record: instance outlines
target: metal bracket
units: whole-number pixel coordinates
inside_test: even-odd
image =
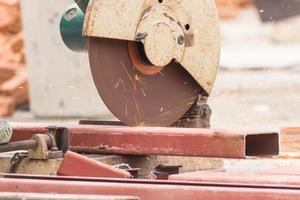
[[[50,126],[49,128],[48,126],[49,133],[54,136],[54,140],[56,143],[56,148],[64,153],[68,151],[70,147],[70,136],[69,129],[64,127],[60,127]],[[54,146],[52,149],[55,148]]]
[[[55,158],[61,158],[66,151],[68,151],[70,145],[69,140],[69,129],[62,127],[48,127],[48,134],[36,134],[31,137],[33,139],[16,142],[12,142],[4,145],[0,145],[0,152],[5,152],[23,150],[28,150],[28,158],[30,159],[43,160]]]
[[[69,132],[67,128],[61,127],[48,127],[49,133],[45,134],[37,134],[32,137],[37,141],[37,145],[35,148],[31,149],[28,150],[28,158],[31,159],[36,159],[43,160],[57,158],[62,158],[64,153],[69,150]]]
[[[173,127],[192,128],[206,128],[206,129],[210,128],[210,120],[212,113],[212,111],[210,107],[207,103],[207,97],[203,96],[199,96],[199,98],[198,100],[183,117],[181,117],[178,121],[171,125]]]

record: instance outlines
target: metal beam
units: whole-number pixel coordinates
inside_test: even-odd
[[[283,174],[284,169],[283,168],[280,175],[279,171],[277,175],[275,170],[270,169],[269,172],[238,172],[213,171],[201,171],[185,173],[170,176],[168,180],[175,181],[201,182],[208,183],[223,183],[241,185],[239,186],[246,185],[258,186],[281,187],[294,187],[300,190],[300,175],[296,173],[294,174],[286,172],[286,174]],[[274,173],[271,172],[274,170]],[[288,171],[287,169],[284,170]]]
[[[277,156],[279,153],[279,137],[278,133],[272,132],[267,133],[251,131],[232,131],[208,129],[187,128],[145,127],[135,127],[137,128],[122,126],[99,126],[80,125],[76,126],[67,126],[70,133],[70,142],[71,150],[81,153],[94,153],[109,154],[132,155],[160,155],[183,156],[215,157],[230,158],[244,158],[250,156]],[[24,130],[19,126],[14,129],[13,137],[14,141],[23,138],[28,138],[31,130],[27,125]],[[32,127],[32,130],[43,132],[45,131],[43,127]]]
[[[207,129],[187,128],[169,128],[139,127],[135,128],[131,127],[109,126],[79,126],[75,127],[69,127],[71,135],[71,150],[78,152],[87,153],[121,154],[124,155],[161,155],[184,156],[218,157],[227,158],[244,158],[250,156],[275,156],[279,154],[279,137],[277,133],[264,133],[245,131],[231,131]]]
[[[27,140],[31,139],[33,135],[38,134],[44,134],[48,132],[49,131],[47,127],[48,126],[47,124],[29,123],[11,123],[11,124],[13,128],[13,132],[11,140],[11,142],[15,142],[20,141]]]
[[[116,196],[88,195],[71,195],[65,194],[63,195],[50,193],[48,194],[28,193],[12,193],[2,192],[4,193],[0,193],[0,199],[11,200],[139,200],[139,199],[135,197],[121,196]]]
[[[67,178],[61,177],[58,179],[54,177],[35,177],[35,179],[15,176],[17,178],[0,178],[0,191],[6,192],[45,193],[68,194],[74,194],[107,195],[136,196],[143,200],[162,199],[166,200],[177,199],[185,200],[190,199],[197,199],[214,200],[219,199],[242,200],[274,200],[279,198],[283,200],[298,199],[300,195],[299,185],[295,186],[293,185],[284,187],[273,185],[270,186],[262,184],[253,184],[249,183],[245,184],[216,183],[194,182],[172,181],[135,180],[117,179],[89,179]]]

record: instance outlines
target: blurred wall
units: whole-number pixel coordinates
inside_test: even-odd
[[[21,4],[23,19],[25,39],[27,67],[29,76],[30,92],[30,103],[33,114],[38,117],[95,117],[102,118],[110,116],[109,112],[100,99],[92,80],[88,61],[87,54],[81,54],[72,52],[65,47],[60,37],[59,28],[59,22],[65,7],[74,1],[70,0],[22,0]]]

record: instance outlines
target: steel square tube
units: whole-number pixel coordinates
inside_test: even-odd
[[[131,155],[160,155],[183,156],[215,157],[230,158],[244,158],[254,156],[277,156],[279,153],[279,137],[278,133],[272,132],[240,131],[234,131],[207,129],[189,128],[144,127],[135,127],[100,125],[95,126],[85,125],[78,125],[74,126],[65,126],[69,128],[70,136],[70,142],[71,150],[81,153],[95,153],[108,154]],[[14,130],[14,141],[21,139],[27,139],[30,135],[30,128],[26,125],[23,131],[21,126],[17,126]],[[32,127],[32,130],[45,132],[45,126],[40,127]]]
[[[244,158],[250,156],[277,156],[279,153],[279,135],[274,132],[267,133],[244,131],[231,131],[207,129],[187,128],[168,128],[146,127],[140,127],[100,126],[78,126],[76,127],[70,127],[71,138],[71,149],[77,152],[88,153],[118,154],[127,155],[161,155],[184,156],[218,157],[227,158]]]

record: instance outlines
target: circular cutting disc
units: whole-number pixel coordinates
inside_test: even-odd
[[[101,38],[90,38],[88,51],[91,69],[94,81],[97,89],[102,99],[110,111],[120,120],[124,123],[130,126],[167,126],[178,120],[182,116],[183,116],[197,99],[202,90],[196,82],[180,64],[173,62],[166,66],[156,73],[152,74],[141,73],[137,64],[132,62],[132,58],[129,54],[129,50],[128,46],[130,42],[122,40],[117,40]]]

